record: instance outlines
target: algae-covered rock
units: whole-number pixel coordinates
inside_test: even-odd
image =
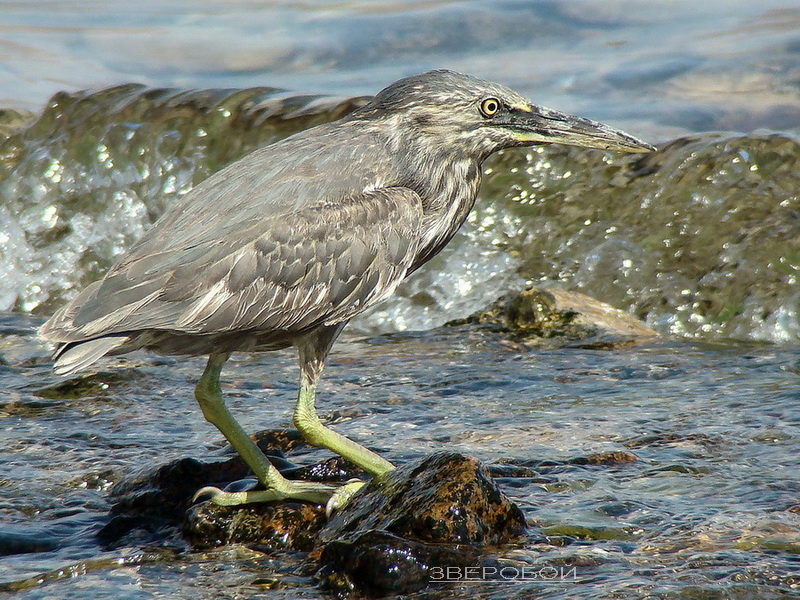
[[[328,520],[323,506],[302,502],[282,502],[253,504],[234,507],[218,506],[210,502],[204,502],[191,508],[184,519],[183,533],[195,548],[208,548],[237,543],[256,545],[260,551],[292,550],[308,552],[315,547],[319,532]]]
[[[6,137],[23,128],[36,120],[36,113],[22,109],[16,109],[4,108],[0,110],[0,138]]]
[[[463,317],[521,280],[587,293],[639,317],[658,332],[703,339],[727,338],[784,342],[796,341],[800,335],[797,282],[800,275],[800,204],[797,193],[800,164],[800,141],[793,133],[702,133],[658,143],[659,151],[646,155],[621,155],[556,144],[504,152],[487,160],[480,197],[467,222],[445,252],[398,288],[396,296],[361,321],[366,332],[431,328],[454,316]],[[47,314],[105,271],[173,201],[210,174],[253,149],[322,122],[335,119],[364,104],[365,98],[342,99],[290,94],[278,89],[204,90],[151,89],[138,85],[124,85],[100,91],[56,94],[32,123],[25,114],[6,114],[12,125],[4,138],[0,114],[0,235],[6,240],[0,266],[5,278],[0,294],[0,308]]]
[[[451,452],[439,452],[397,468],[378,481],[372,483],[355,495],[344,509],[335,514],[320,535],[320,542],[325,543],[359,531],[378,529],[427,543],[452,543],[497,545],[508,541],[524,531],[524,520],[521,512],[502,492],[494,482],[488,470],[474,458]]]
[[[484,311],[475,314],[459,323],[489,324],[499,326],[513,339],[529,345],[573,344],[579,341],[582,346],[612,347],[619,345],[651,340],[659,335],[638,319],[610,305],[578,292],[537,287],[530,287],[517,294],[510,294],[499,299]]]
[[[482,197],[487,200],[477,203],[470,221],[485,228],[484,244],[500,245],[518,260],[519,275],[542,286],[580,290],[636,315],[661,333],[708,339],[728,338],[785,342],[797,340],[800,330],[797,281],[800,274],[800,175],[800,138],[791,133],[759,132],[747,133],[700,133],[657,144],[658,153],[623,157],[554,145],[520,152],[506,152],[487,161]]]
[[[0,269],[6,276],[0,295],[0,309],[49,313],[78,289],[95,280],[178,198],[217,170],[257,148],[313,126],[339,118],[365,103],[363,98],[345,99],[293,94],[274,88],[183,90],[128,84],[105,89],[55,94],[38,117],[0,111],[0,237],[4,238],[4,252],[0,257]]]

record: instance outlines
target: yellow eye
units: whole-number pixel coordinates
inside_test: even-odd
[[[499,99],[492,97],[490,97],[483,100],[480,105],[480,112],[486,117],[493,117],[499,110],[501,105]]]

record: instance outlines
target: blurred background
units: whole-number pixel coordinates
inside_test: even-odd
[[[774,129],[792,128],[798,123],[798,29],[800,9],[794,2],[772,0],[756,3],[741,0],[681,1],[499,1],[465,2],[425,0],[401,2],[254,2],[217,0],[166,2],[146,0],[125,6],[109,1],[2,1],[0,106],[40,111],[52,93],[135,82],[153,86],[192,88],[274,86],[300,93],[351,95],[371,94],[397,78],[433,68],[449,68],[501,81],[545,104],[634,127],[643,135],[664,137],[688,131]]]

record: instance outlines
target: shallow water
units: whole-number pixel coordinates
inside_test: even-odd
[[[0,403],[0,582],[26,582],[15,598],[320,598],[311,581],[297,573],[295,558],[228,547],[212,553],[189,553],[180,540],[141,532],[111,551],[93,537],[107,520],[109,486],[141,468],[187,456],[207,458],[220,453],[219,436],[202,418],[191,394],[203,361],[136,354],[70,388],[50,373],[49,350],[36,341],[33,330],[54,307],[108,267],[175,197],[246,150],[349,110],[366,94],[403,75],[436,67],[454,68],[505,82],[545,105],[610,122],[661,146],[661,152],[645,158],[563,149],[505,153],[489,162],[480,203],[451,247],[401,288],[399,296],[362,318],[335,348],[320,393],[320,408],[336,428],[400,462],[446,447],[507,468],[499,483],[524,509],[531,531],[526,541],[486,558],[486,564],[574,571],[575,577],[434,585],[425,595],[438,598],[781,598],[800,595],[799,421],[800,329],[797,286],[800,252],[797,52],[800,11],[792,2],[545,2],[289,3],[203,2],[169,6],[147,0],[128,9],[104,2],[6,2],[0,20],[0,106],[44,114],[29,130],[2,126],[26,114],[0,114],[0,309]],[[569,348],[529,351],[474,326],[440,327],[531,281],[581,290],[630,311],[668,337],[659,343],[609,351]],[[235,356],[223,373],[231,407],[249,431],[288,425],[297,378],[294,356]],[[179,89],[156,92],[136,87],[48,99],[53,93],[133,82]],[[627,464],[586,465],[590,455],[624,451],[639,459]],[[522,477],[514,465],[535,468],[536,477]],[[183,93],[217,86],[228,91]]]
[[[320,394],[320,410],[336,428],[400,463],[444,447],[473,454],[488,463],[532,467],[537,475],[500,477],[500,485],[524,510],[531,529],[527,542],[500,550],[491,564],[536,570],[569,567],[570,577],[557,581],[515,580],[435,588],[446,597],[457,597],[467,589],[480,598],[528,597],[532,593],[555,593],[568,598],[627,597],[690,598],[713,597],[778,597],[797,589],[800,546],[796,457],[798,452],[797,376],[800,372],[800,351],[768,345],[704,345],[673,341],[613,351],[574,348],[520,352],[493,333],[464,327],[342,341],[334,350]],[[3,558],[3,581],[18,580],[85,561],[130,556],[142,562],[114,568],[103,562],[85,575],[29,589],[24,598],[81,598],[88,594],[121,598],[182,597],[202,587],[201,597],[239,597],[260,597],[256,580],[273,577],[279,581],[264,597],[318,597],[305,578],[295,579],[291,557],[271,557],[232,548],[209,554],[180,553],[180,542],[160,542],[164,549],[149,547],[146,533],[109,553],[92,536],[107,519],[107,490],[111,483],[141,467],[185,456],[210,457],[217,453],[219,436],[202,418],[191,399],[191,382],[203,365],[200,360],[176,360],[137,353],[91,379],[93,385],[73,399],[48,400],[48,385],[57,383],[42,363],[24,358],[39,353],[20,351],[19,362],[1,369],[7,394],[0,410],[5,424],[0,436],[5,536],[14,535],[28,552]],[[284,354],[236,358],[224,372],[230,405],[248,430],[288,424],[296,377],[294,357]],[[31,322],[15,314],[5,319],[5,329],[14,328],[17,348],[33,347]],[[639,459],[627,464],[586,465],[586,456],[624,450]]]

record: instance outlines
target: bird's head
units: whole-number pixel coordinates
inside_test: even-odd
[[[653,147],[621,131],[591,120],[562,113],[532,104],[529,100],[509,88],[474,77],[450,71],[437,70],[399,80],[377,94],[371,103],[362,109],[365,117],[380,120],[401,137],[420,136],[427,139],[427,144],[484,157],[494,151],[509,147],[556,143],[627,152],[650,152]]]

